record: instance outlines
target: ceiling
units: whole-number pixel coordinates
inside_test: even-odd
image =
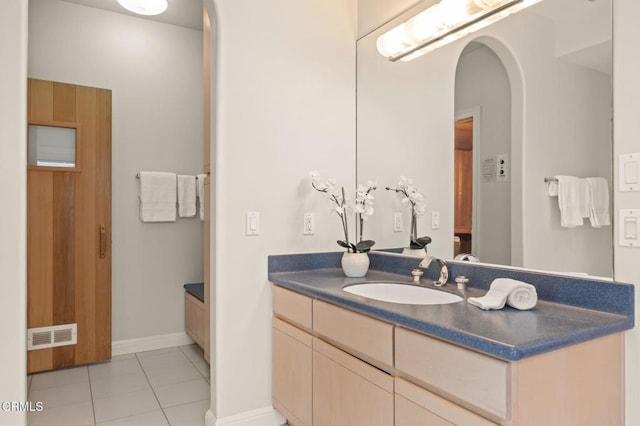
[[[146,16],[140,15],[130,12],[119,5],[117,0],[61,0],[67,2],[123,14],[156,21],[185,27],[202,31],[202,0],[169,0],[168,9],[163,14],[155,16]]]

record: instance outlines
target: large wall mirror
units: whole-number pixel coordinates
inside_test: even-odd
[[[436,1],[426,0],[358,40],[357,52],[357,182],[377,181],[375,212],[366,225],[366,237],[376,240],[376,250],[408,247],[410,214],[398,195],[383,188],[396,185],[402,176],[410,177],[425,197],[426,213],[418,218],[418,236],[431,236],[428,253],[450,260],[460,250],[477,256],[483,262],[553,271],[609,277],[613,276],[613,226],[594,228],[586,218],[582,227],[562,228],[557,197],[550,196],[545,179],[558,175],[606,178],[612,190],[612,0],[545,0],[493,24],[410,61],[390,61],[379,54],[375,45],[378,37]],[[398,230],[397,212],[402,216],[402,230]]]

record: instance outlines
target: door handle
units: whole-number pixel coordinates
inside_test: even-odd
[[[103,259],[104,258],[106,257],[106,250],[107,246],[106,235],[106,225],[104,224],[100,224],[100,228],[99,232],[100,236],[99,249],[99,258]]]

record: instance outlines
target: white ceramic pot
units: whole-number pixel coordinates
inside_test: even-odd
[[[348,277],[363,277],[367,274],[370,262],[369,258],[367,253],[351,253],[345,252],[342,257],[341,263],[344,274]]]

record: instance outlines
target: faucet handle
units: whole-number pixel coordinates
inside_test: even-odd
[[[455,281],[459,290],[465,290],[469,281],[469,278],[465,277],[467,276],[457,276],[455,279]]]

